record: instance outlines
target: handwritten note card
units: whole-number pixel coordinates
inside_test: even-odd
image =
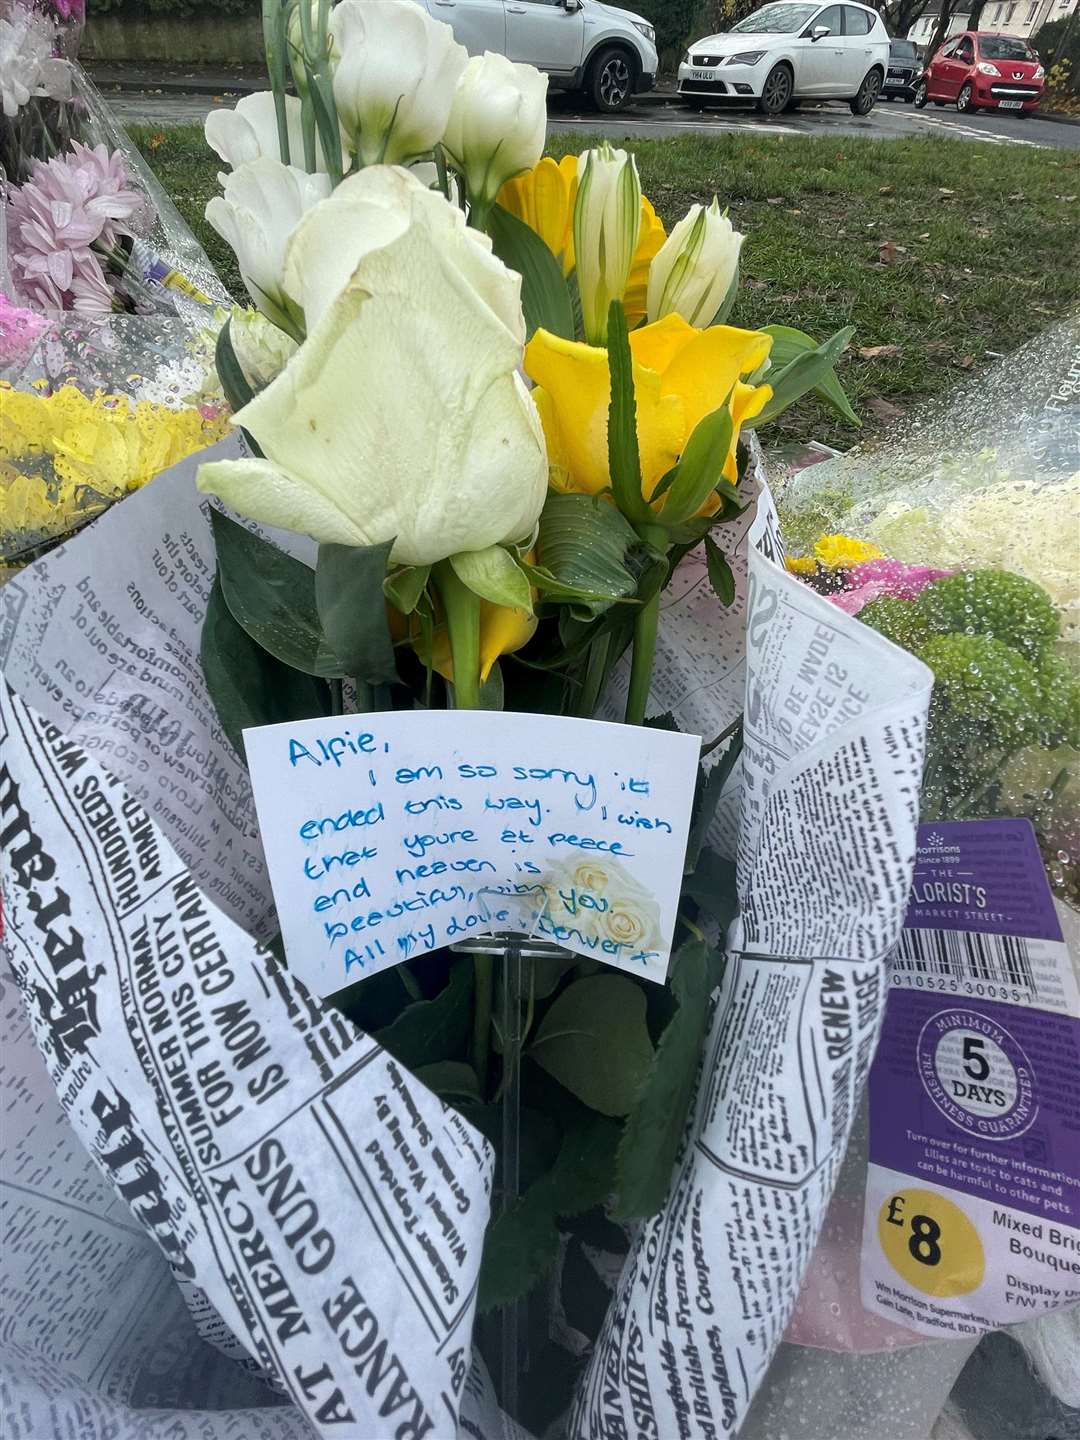
[[[323,996],[413,956],[495,930],[524,930],[610,965],[662,982],[666,974],[680,890],[700,744],[695,736],[577,719],[509,713],[418,711],[346,716],[248,729],[244,735],[261,832],[290,969]]]

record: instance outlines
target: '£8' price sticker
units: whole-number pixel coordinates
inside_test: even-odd
[[[912,1287],[927,1295],[943,1298],[971,1293],[982,1283],[985,1271],[985,1255],[978,1231],[964,1212],[955,1203],[936,1193],[920,1189],[907,1189],[894,1193],[883,1203],[878,1216],[878,1235],[883,1252],[894,1270]]]

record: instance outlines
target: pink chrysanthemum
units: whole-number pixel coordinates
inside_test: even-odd
[[[35,164],[30,181],[10,191],[9,218],[12,272],[21,294],[32,303],[46,310],[108,311],[113,300],[94,246],[111,250],[123,235],[133,235],[146,226],[147,200],[134,185],[121,155],[101,145],[91,148],[75,141],[69,154]]]
[[[47,324],[45,319],[31,310],[14,305],[4,293],[0,291],[0,370],[4,370],[13,365],[20,364],[27,358]]]

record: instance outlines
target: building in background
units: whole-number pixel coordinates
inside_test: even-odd
[[[1065,18],[1077,9],[1080,0],[987,0],[977,21],[979,31],[1012,35],[1031,40],[1044,24]],[[935,3],[925,11],[907,31],[907,38],[921,47],[929,44],[937,25],[939,6]],[[971,10],[966,6],[950,17],[948,35],[953,35],[968,29]]]

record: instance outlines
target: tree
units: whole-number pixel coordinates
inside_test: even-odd
[[[952,16],[954,0],[940,0],[940,5],[936,23],[926,51],[927,56],[933,56],[948,36],[950,23]]]

